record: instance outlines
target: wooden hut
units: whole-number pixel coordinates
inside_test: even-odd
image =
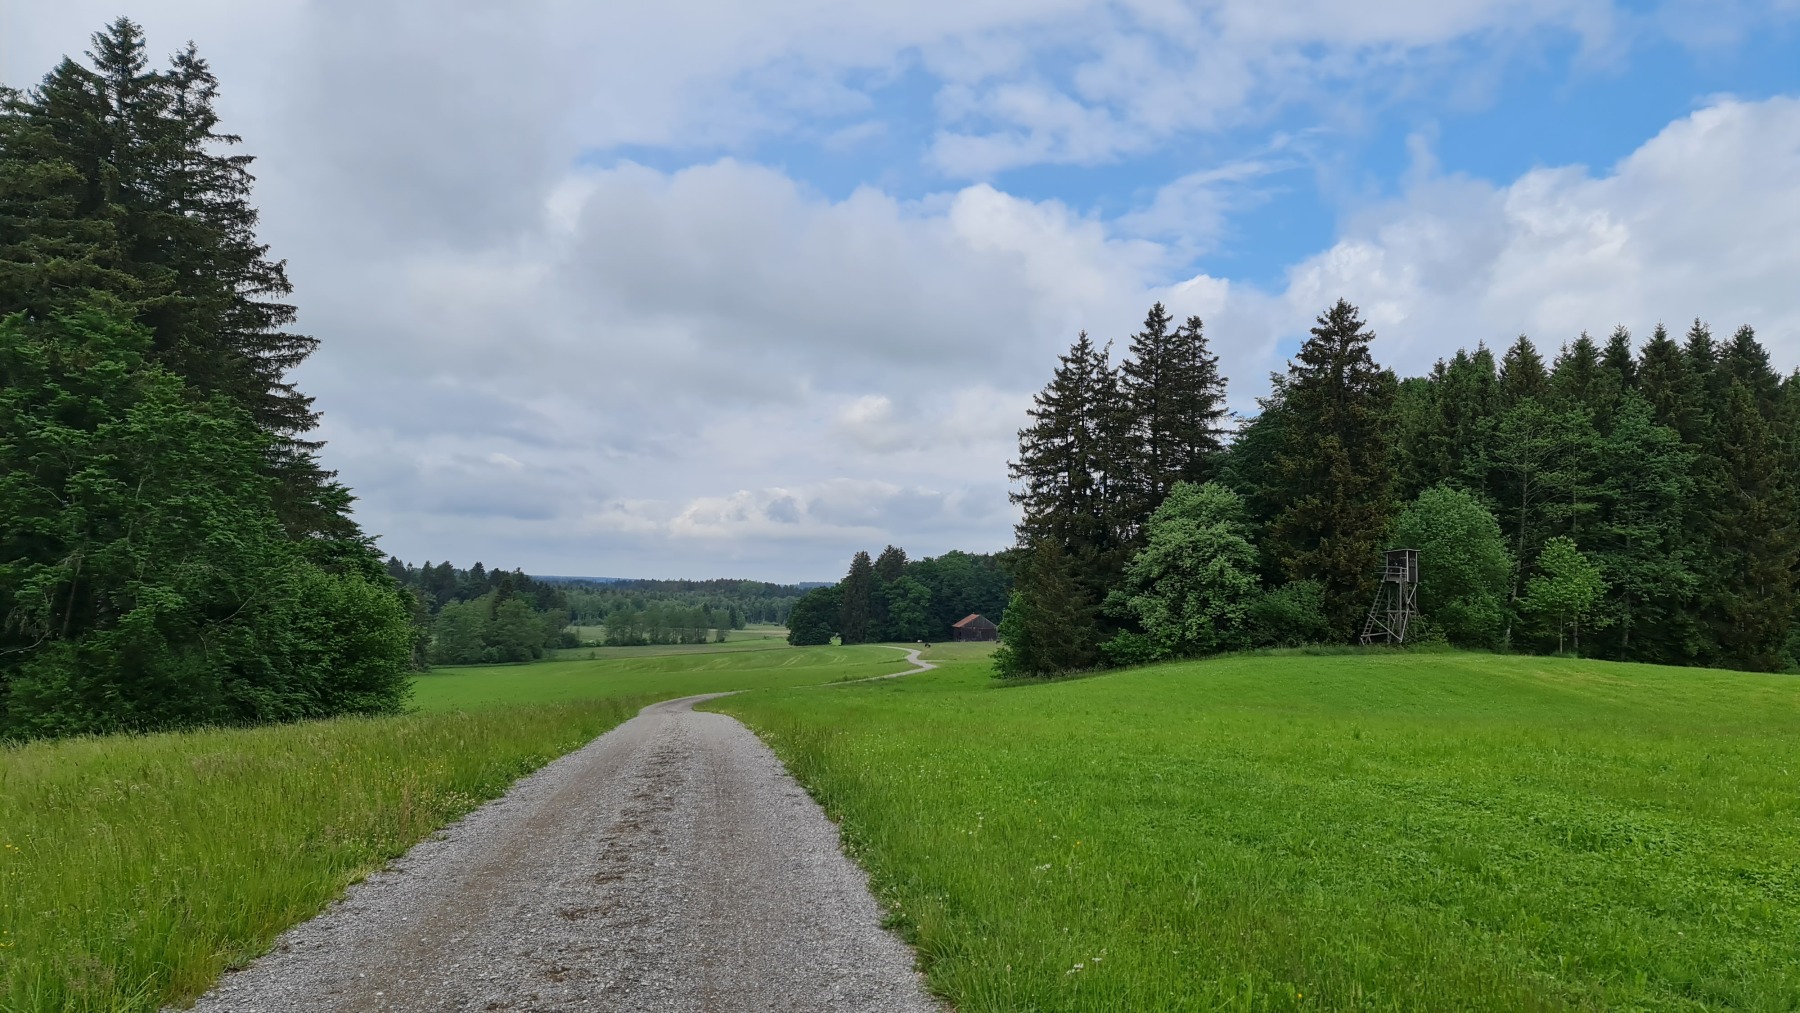
[[[994,623],[979,614],[972,614],[952,625],[954,640],[960,642],[989,642],[998,640],[998,628]]]

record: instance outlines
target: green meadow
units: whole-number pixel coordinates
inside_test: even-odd
[[[707,704],[755,727],[831,813],[939,992],[962,1010],[1798,1010],[1800,998],[1800,679],[1698,670],[1472,654],[1252,654],[1048,683],[1002,685],[990,679],[984,646],[939,645],[939,671],[847,686],[832,683],[901,670],[899,652],[881,647],[791,649],[732,643],[700,647],[597,649],[594,660],[439,670],[416,680],[413,713],[397,717],[37,743],[0,751],[0,1010],[149,1010],[188,999],[411,844],[656,699],[721,690],[755,690]]]
[[[1790,677],[1480,654],[1243,655],[1052,683],[995,685],[977,650],[952,645],[937,672],[855,686],[749,694],[708,703],[754,726],[840,823],[900,929],[919,949],[933,987],[963,1011],[1274,1010],[1800,1010],[1800,681]]]
[[[749,651],[731,643],[706,647],[602,650],[597,660],[442,670],[416,680],[413,713],[388,718],[351,718],[278,726],[78,739],[0,748],[0,1011],[150,1011],[198,996],[224,969],[259,955],[281,930],[316,913],[346,887],[437,829],[504,791],[514,780],[606,731],[651,701],[696,693],[800,685],[902,670],[900,653],[879,647]]]

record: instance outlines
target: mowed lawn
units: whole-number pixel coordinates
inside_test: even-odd
[[[1457,654],[1232,657],[1047,684],[997,686],[967,646],[939,649],[945,668],[895,681],[729,697],[705,706],[739,716],[762,734],[837,819],[903,932],[921,949],[932,985],[965,1013],[982,1010],[1800,1010],[1800,678],[1566,660]]]
[[[0,748],[0,1011],[149,1011],[197,996],[227,967],[259,955],[281,930],[314,914],[346,887],[433,831],[507,789],[515,779],[616,725],[648,702],[695,693],[799,685],[902,670],[905,661],[890,648],[731,651],[664,647],[661,652],[522,666],[441,670],[418,678],[414,713],[395,717],[333,720],[274,727],[95,738]]]

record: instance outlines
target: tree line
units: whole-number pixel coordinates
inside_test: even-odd
[[[532,661],[557,648],[578,646],[575,636],[567,630],[570,612],[563,589],[556,584],[532,578],[521,571],[489,570],[479,561],[462,571],[447,561],[415,567],[391,556],[385,565],[388,573],[411,597],[415,632],[414,653],[419,664],[470,664]]]
[[[972,613],[982,613],[992,619],[1002,616],[1013,582],[1002,557],[956,551],[910,561],[903,549],[889,545],[873,560],[865,550],[855,554],[846,577],[837,584],[811,590],[796,602],[788,618],[789,642],[796,645],[828,645],[835,637],[845,644],[892,641],[949,640],[952,624]]]
[[[319,464],[313,404],[286,377],[318,344],[290,328],[296,316],[284,267],[257,238],[250,157],[233,150],[239,139],[218,129],[216,79],[190,43],[162,69],[151,69],[139,26],[121,18],[93,37],[87,63],[65,58],[29,92],[0,87],[0,737],[23,737],[392,711],[404,702],[413,639],[407,603],[350,515],[351,493]]]
[[[1341,300],[1324,313],[1254,416],[1233,431],[1225,407],[1226,385],[1197,318],[1177,326],[1155,305],[1120,363],[1082,334],[1035,399],[1012,471],[1020,507],[1018,584],[1002,625],[1001,675],[1030,676],[1268,645],[1355,641],[1379,586],[1382,549],[1421,549],[1420,636],[1468,647],[1770,671],[1794,665],[1800,521],[1795,494],[1800,428],[1800,378],[1778,375],[1750,326],[1720,341],[1698,320],[1679,341],[1659,325],[1641,345],[1621,326],[1601,343],[1582,333],[1549,360],[1523,335],[1499,355],[1482,345],[1439,361],[1427,375],[1402,379],[1375,362],[1370,331],[1353,305]]]
[[[729,612],[735,617],[728,628],[742,628],[745,623],[784,624],[792,607],[806,591],[800,586],[736,579],[692,580],[663,580],[639,579],[600,582],[579,580],[563,582],[573,621],[581,625],[606,626],[609,616],[623,612],[640,613],[658,604]]]

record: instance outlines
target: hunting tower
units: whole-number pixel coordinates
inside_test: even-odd
[[[1397,645],[1404,643],[1410,621],[1418,615],[1417,590],[1419,575],[1419,549],[1392,549],[1385,552],[1382,581],[1367,618],[1361,638],[1361,644],[1385,643]]]

